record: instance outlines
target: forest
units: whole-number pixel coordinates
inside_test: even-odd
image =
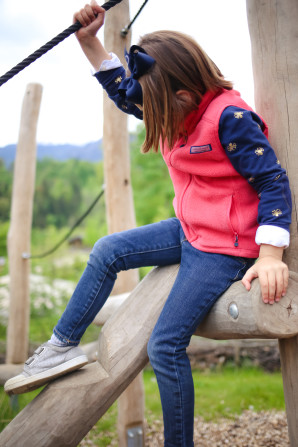
[[[33,237],[35,229],[40,231],[49,227],[53,227],[57,229],[70,228],[86,210],[101,190],[104,183],[103,172],[103,162],[94,163],[72,159],[62,162],[48,158],[37,162],[33,215]],[[172,185],[166,167],[160,154],[151,153],[142,155],[140,149],[144,136],[144,129],[141,125],[138,132],[132,140],[131,147],[131,171],[137,224],[142,225],[157,221],[174,215],[172,204],[173,194]],[[0,256],[6,256],[6,237],[9,226],[11,199],[13,179],[13,166],[7,169],[0,158]],[[104,197],[97,204],[92,212],[81,225],[79,229],[80,234],[84,234],[84,243],[91,246],[96,239],[107,233],[105,217]]]

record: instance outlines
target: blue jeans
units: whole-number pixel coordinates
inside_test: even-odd
[[[54,330],[55,335],[62,341],[70,345],[77,345],[86,329],[90,325],[110,294],[119,271],[146,266],[167,265],[180,263],[180,267],[176,280],[150,338],[148,345],[149,359],[156,375],[160,393],[163,411],[165,447],[193,447],[194,390],[190,364],[186,352],[191,336],[219,297],[233,282],[241,279],[254,260],[252,259],[202,252],[192,247],[185,237],[179,220],[174,217],[165,221],[110,235],[99,240],[93,248],[86,268],[62,316]]]

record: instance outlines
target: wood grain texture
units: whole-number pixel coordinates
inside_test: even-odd
[[[127,121],[127,115],[121,112],[105,94],[104,99],[104,130],[103,134],[104,164],[106,211],[109,233],[119,232],[136,226],[130,170],[130,158],[129,137]],[[120,447],[127,447],[127,429],[131,426],[141,426],[144,433],[144,395],[142,374],[140,374],[125,392],[121,396],[118,401],[118,442]],[[116,7],[111,9],[105,18],[104,37],[104,44],[107,49],[124,58],[124,48],[130,46],[131,32],[127,35],[125,39],[121,36],[120,32],[130,20],[129,15],[129,0],[124,0]],[[133,290],[139,281],[138,270],[119,272],[113,291],[114,295]]]
[[[298,217],[297,213],[298,195],[298,128],[297,124],[298,116],[298,35],[297,31],[298,15],[298,0],[271,1],[247,0],[247,12],[249,28],[251,39],[255,92],[256,111],[262,115],[269,125],[269,139],[277,154],[282,166],[287,170],[291,186],[293,206],[290,247],[285,251],[284,260],[292,271],[298,272],[298,236],[297,227]],[[286,407],[291,447],[297,447],[298,440],[298,337],[284,339],[279,341]]]
[[[143,368],[147,362],[147,344],[155,324],[176,278],[179,266],[155,268],[149,273],[107,322],[101,331],[98,348],[99,361],[86,366],[81,370],[59,379],[50,384],[4,429],[0,436],[0,446],[13,447],[20,445],[27,447],[41,447],[76,446],[91,428]],[[258,280],[254,280],[253,290],[247,293],[240,283],[231,288],[219,300],[217,309],[213,308],[207,318],[204,330],[205,335],[221,339],[224,332],[237,339],[239,333],[260,338],[275,337],[280,328],[284,325],[284,332],[288,331],[288,323],[291,318],[277,303],[273,306],[263,305],[258,286]],[[222,311],[230,300],[239,302],[240,313],[245,312],[250,323],[243,325],[244,316],[231,323],[228,312]],[[288,300],[292,300],[293,318],[297,318],[297,274],[292,274],[288,294],[283,304],[288,307]],[[298,333],[297,321],[292,327],[293,333]],[[271,315],[263,318],[266,324],[260,322],[267,311]],[[239,286],[243,289],[238,299],[236,290],[240,291]],[[213,325],[221,332],[216,333]],[[280,312],[273,312],[274,306]],[[246,303],[246,307],[241,307],[242,302]],[[269,322],[273,329],[268,329]],[[218,326],[220,320],[223,326]],[[257,321],[253,322],[253,315]]]
[[[26,89],[23,101],[19,134],[14,171],[13,189],[11,211],[11,218],[7,244],[8,249],[10,284],[10,295],[9,318],[7,333],[7,342],[6,363],[22,363],[28,358],[28,339],[30,306],[29,289],[30,260],[21,258],[24,251],[30,254],[32,216],[35,181],[36,159],[36,132],[42,93],[42,86],[38,84],[29,84]]]
[[[290,277],[288,290],[286,295],[280,302],[273,305],[264,304],[261,298],[260,286],[258,279],[253,280],[251,289],[248,293],[240,281],[232,285],[221,297],[213,307],[211,311],[196,331],[196,335],[200,335],[209,338],[217,339],[258,338],[288,338],[298,333],[298,274],[294,272],[290,272]],[[236,304],[239,314],[237,319],[232,318],[229,312],[231,304]]]
[[[108,319],[109,319],[124,302],[128,297],[131,294],[127,293],[122,293],[124,294],[114,295],[110,296],[108,300],[106,302],[93,321],[93,324],[100,326],[104,325]]]
[[[269,139],[281,163],[282,167],[286,169],[291,184],[293,206],[290,247],[285,251],[284,259],[292,271],[298,272],[298,240],[297,227],[298,217],[297,212],[298,206],[298,128],[297,124],[298,118],[298,35],[297,31],[298,15],[298,0],[269,1],[247,0],[247,12],[249,29],[251,40],[256,109],[266,121],[269,127]]]

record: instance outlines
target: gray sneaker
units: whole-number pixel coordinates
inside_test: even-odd
[[[76,346],[59,347],[47,342],[36,349],[32,357],[31,357],[25,362],[24,369],[22,373],[10,379],[5,383],[4,388],[5,392],[9,394],[19,394],[31,391],[62,375],[80,368],[88,363],[88,358],[80,348]]]

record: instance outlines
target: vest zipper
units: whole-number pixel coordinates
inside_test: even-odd
[[[234,235],[234,245],[237,249],[238,245],[239,247],[238,234],[233,227],[231,220],[231,213],[233,202],[233,195],[231,195],[230,205],[229,208],[228,217],[230,226]]]
[[[189,179],[187,184],[182,194],[181,193],[180,208],[180,216],[183,221],[184,221],[183,210],[183,204],[185,195],[191,183],[192,179],[192,175],[190,173],[189,175]]]
[[[234,246],[237,247],[238,247],[239,243],[238,245],[238,234],[237,233],[233,233],[235,234]]]

